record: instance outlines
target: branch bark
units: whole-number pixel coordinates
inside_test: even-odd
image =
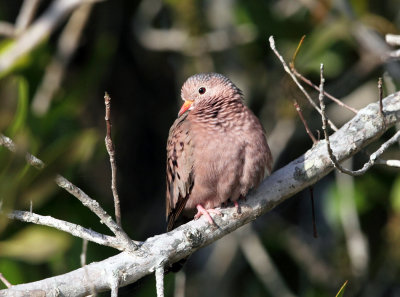
[[[171,264],[189,255],[199,249],[214,242],[220,238],[262,215],[298,192],[315,183],[329,173],[334,168],[327,151],[325,140],[317,144],[303,155],[275,172],[261,184],[259,188],[251,192],[241,206],[242,213],[238,215],[234,207],[222,209],[223,217],[215,216],[215,221],[218,227],[210,225],[203,219],[192,221],[168,233],[159,235],[149,238],[135,251],[129,254],[125,252],[96,263],[92,263],[84,267],[68,273],[35,282],[13,286],[12,288],[0,291],[0,296],[21,296],[32,290],[43,290],[47,296],[84,296],[92,293],[89,284],[91,284],[96,292],[110,290],[110,277],[117,278],[120,287],[134,282],[148,274],[153,273],[161,263]],[[382,120],[379,110],[379,103],[370,104],[362,110],[351,120],[330,137],[333,152],[340,162],[352,156],[364,147],[381,136],[384,131],[396,123],[400,121],[400,91],[389,96],[383,101],[386,124],[382,130]]]

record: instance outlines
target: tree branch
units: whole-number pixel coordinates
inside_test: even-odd
[[[282,64],[285,71],[287,72],[298,87],[305,96],[308,101],[318,113],[322,115],[322,113],[320,109],[310,96],[305,90],[304,88],[297,79],[295,75],[292,72],[283,58],[279,53],[276,48],[275,43],[273,36],[269,37],[270,46],[271,48]],[[336,131],[338,130],[336,126],[329,119],[328,122],[332,130]]]
[[[138,242],[133,241],[124,231],[100,205],[97,201],[91,198],[84,192],[78,187],[73,184],[61,175],[57,175],[55,179],[56,184],[60,187],[64,189],[81,201],[82,204],[87,207],[100,218],[101,222],[105,224],[116,236],[120,242],[124,242],[125,250],[133,250],[137,248]],[[44,162],[29,153],[25,153],[25,158],[28,164],[38,169],[43,169],[45,166]],[[17,149],[13,141],[9,138],[0,133],[0,145],[5,147],[12,152],[16,152]]]
[[[106,113],[105,111],[106,130],[105,145],[110,158],[111,171],[112,175],[111,180],[111,188],[113,196],[114,201],[115,215],[117,224],[121,227],[121,218],[120,201],[117,189],[117,167],[115,157],[115,149],[114,145],[112,141],[111,132],[111,128],[112,126],[110,117],[111,109],[111,98],[106,91],[104,98],[105,102],[105,107]]]
[[[44,290],[48,297],[59,295],[68,296],[84,296],[90,294],[89,282],[93,285],[94,291],[99,292],[111,289],[106,275],[112,275],[118,277],[120,287],[132,283],[156,270],[160,263],[170,264],[186,257],[197,250],[216,241],[220,238],[262,215],[298,192],[315,183],[329,173],[334,168],[328,154],[325,141],[321,141],[303,155],[275,172],[261,184],[259,188],[251,192],[241,206],[242,213],[238,215],[234,207],[220,210],[225,216],[214,218],[218,227],[211,226],[203,219],[187,223],[168,233],[159,235],[149,238],[135,251],[129,254],[124,252],[99,262],[88,264],[85,268],[87,272],[87,278],[83,268],[65,274],[26,284],[16,285],[9,289],[0,291],[0,296],[22,296],[26,290]],[[383,102],[386,125],[382,130],[382,119],[379,113],[379,103],[373,103],[363,109],[351,120],[330,137],[332,149],[338,161],[342,161],[352,156],[379,137],[387,129],[400,120],[400,91],[387,97]]]
[[[57,219],[50,216],[44,216],[26,211],[15,210],[7,214],[8,218],[31,223],[52,227],[57,229],[71,234],[78,237],[106,246],[112,247],[121,251],[125,250],[125,246],[117,237],[108,236],[69,222]]]

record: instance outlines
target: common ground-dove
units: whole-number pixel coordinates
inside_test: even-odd
[[[207,74],[197,74],[188,78],[181,88],[181,96],[185,102],[179,112],[178,117],[170,129],[167,145],[167,182],[166,201],[167,229],[169,231],[176,227],[178,219],[184,215],[189,215],[197,209],[196,219],[203,214],[210,223],[214,223],[209,213],[220,213],[213,209],[229,201],[234,202],[237,206],[237,200],[241,197],[245,197],[250,189],[258,186],[266,172],[270,174],[272,166],[272,156],[266,140],[265,133],[258,119],[243,103],[243,93],[229,79],[220,74],[214,73]]]

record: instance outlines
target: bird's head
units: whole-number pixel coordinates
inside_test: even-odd
[[[206,74],[197,74],[189,77],[183,85],[181,91],[181,97],[184,102],[178,114],[179,117],[186,112],[195,108],[196,106],[206,104],[215,105],[223,102],[227,102],[233,100],[242,100],[242,93],[229,79],[222,75],[217,73],[208,73]]]

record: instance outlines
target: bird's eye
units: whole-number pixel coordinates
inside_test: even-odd
[[[206,88],[204,87],[200,87],[198,91],[200,95],[201,93],[201,95],[204,94],[206,92]]]

